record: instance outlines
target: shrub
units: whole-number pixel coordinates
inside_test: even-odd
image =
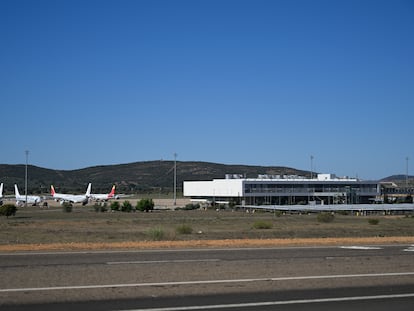
[[[188,205],[187,203],[183,209],[184,210],[193,210],[198,209],[200,208],[200,204],[189,203]]]
[[[136,209],[140,211],[144,211],[147,212],[152,211],[154,208],[154,203],[152,199],[141,199],[141,200],[137,202]]]
[[[379,222],[379,220],[377,219],[369,219],[368,222],[370,225],[377,225]]]
[[[147,232],[147,234],[151,240],[155,241],[159,241],[164,239],[165,235],[165,233],[163,229],[159,227],[154,228],[150,229]]]
[[[62,206],[63,212],[67,212],[68,213],[72,212],[73,207],[72,203],[68,202],[63,202]]]
[[[329,223],[333,221],[335,217],[334,216],[333,214],[325,212],[321,213],[319,213],[317,217],[318,222]]]
[[[124,201],[121,207],[121,211],[124,212],[131,212],[132,210],[132,205],[129,201],[125,200],[127,201]]]
[[[95,205],[94,203],[94,208],[96,212],[106,212],[107,210],[107,204],[105,203],[96,203]]]
[[[342,211],[336,211],[336,213],[340,214],[338,215],[348,216],[349,215],[349,211],[344,211],[346,210]]]
[[[11,204],[7,204],[0,206],[0,215],[2,216],[6,216],[8,218],[10,216],[14,216],[16,214],[17,208],[15,205]]]
[[[273,227],[272,223],[264,221],[257,221],[253,224],[253,228],[256,229],[271,229]]]
[[[277,211],[275,211],[274,214],[276,217],[281,217],[283,214],[283,212],[279,210]]]
[[[193,230],[191,226],[189,225],[183,224],[181,225],[176,228],[176,232],[180,234],[191,234]]]
[[[118,201],[115,201],[111,203],[110,208],[112,211],[119,211],[120,209],[120,205]]]

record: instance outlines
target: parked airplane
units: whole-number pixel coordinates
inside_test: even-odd
[[[115,195],[115,185],[113,185],[110,193],[106,194],[95,194],[91,193],[90,196],[91,199],[97,201],[106,201],[112,199],[118,199],[119,197]]]
[[[91,183],[89,183],[87,189],[86,193],[83,195],[64,194],[60,193],[56,193],[53,185],[51,185],[51,194],[54,199],[62,204],[65,202],[76,203],[82,203],[82,205],[87,205],[91,190]]]
[[[1,183],[0,186],[0,205],[4,204],[3,203],[2,201],[3,197],[3,183]]]
[[[26,200],[26,195],[20,195],[19,192],[17,184],[14,185],[15,189],[16,206],[21,206],[25,204],[25,203],[30,204],[34,205],[35,207],[38,203],[42,202],[42,198],[39,196],[31,195],[27,195],[27,203]]]

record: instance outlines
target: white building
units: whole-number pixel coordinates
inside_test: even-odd
[[[318,174],[316,178],[307,178],[294,175],[259,175],[257,179],[248,178],[244,178],[240,175],[226,175],[226,179],[215,179],[211,181],[184,181],[183,190],[185,197],[189,197],[193,201],[213,203],[231,203],[237,205],[280,205],[303,204],[358,204],[371,203],[380,197],[381,191],[379,182],[375,181],[363,181],[353,178],[339,178],[332,174]]]

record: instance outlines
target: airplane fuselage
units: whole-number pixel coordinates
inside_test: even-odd
[[[15,183],[15,193],[16,205],[20,206],[21,205],[25,203],[35,205],[43,201],[41,197],[40,196],[30,195],[20,195],[17,185]],[[26,201],[27,199],[27,203]]]
[[[90,196],[91,186],[89,182],[88,187],[86,193],[83,195],[64,194],[55,192],[53,185],[51,187],[51,194],[53,198],[54,199],[62,204],[65,202],[76,203],[82,203],[83,205],[87,204]]]
[[[111,199],[115,199],[119,198],[115,195],[115,184],[112,188],[110,193],[104,194],[95,194],[91,193],[90,196],[91,199],[97,201],[106,201]]]
[[[83,203],[88,201],[88,199],[86,195],[77,195],[65,194],[55,193],[53,196],[53,198],[58,200],[62,202],[63,201],[64,203],[64,201],[72,203]]]

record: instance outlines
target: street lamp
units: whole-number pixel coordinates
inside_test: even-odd
[[[25,207],[27,207],[27,191],[28,181],[27,183],[28,177],[28,158],[29,152],[27,149],[25,152],[26,157],[25,174]]]
[[[311,179],[313,179],[313,162],[314,156],[312,155],[310,156],[311,164]]]
[[[173,204],[175,207],[176,203],[176,186],[177,180],[176,182],[177,177],[176,166],[176,159],[177,155],[178,154],[174,153],[174,195]]]
[[[408,164],[409,158],[407,155],[406,160],[406,186],[408,192]]]

